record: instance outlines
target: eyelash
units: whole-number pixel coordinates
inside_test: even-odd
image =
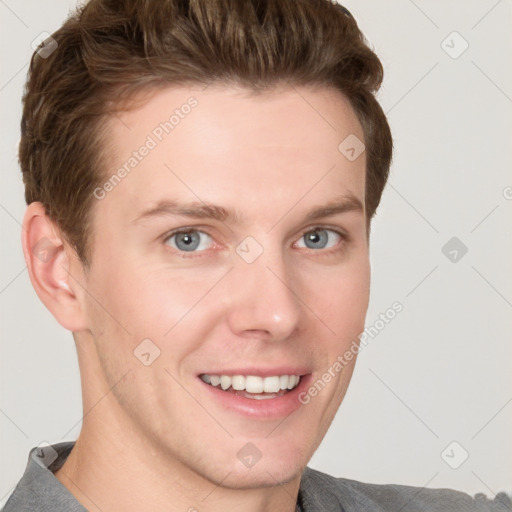
[[[213,237],[206,232],[196,227],[187,227],[183,228],[180,228],[167,233],[163,237],[163,242],[173,253],[185,259],[190,259],[204,256],[202,255],[209,250],[197,251],[192,251],[188,252],[184,251],[178,251],[168,246],[167,243],[173,236],[182,233],[199,232],[208,235],[213,241]],[[325,230],[333,232],[339,236],[340,240],[337,245],[328,249],[317,249],[319,250],[309,249],[311,251],[321,253],[324,255],[329,255],[341,251],[343,246],[350,241],[349,235],[340,230],[325,226],[315,226],[306,230],[300,235],[299,239],[303,238],[306,234],[320,230]]]

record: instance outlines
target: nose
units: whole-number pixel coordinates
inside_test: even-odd
[[[255,262],[249,263],[239,259],[230,275],[230,308],[228,314],[228,323],[233,333],[240,337],[255,338],[267,341],[278,341],[287,339],[297,330],[302,316],[301,303],[297,281],[291,278],[291,269],[286,266],[280,250],[271,256],[270,251],[265,251]]]

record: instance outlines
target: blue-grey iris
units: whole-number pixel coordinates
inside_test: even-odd
[[[197,232],[189,232],[185,233],[175,233],[175,243],[178,248],[183,251],[194,251],[199,246],[200,242],[200,234]],[[182,243],[182,245],[179,244]]]
[[[312,249],[323,248],[327,245],[328,241],[328,235],[325,229],[321,230],[316,230],[308,233],[304,235],[305,243],[307,247]],[[314,244],[323,243],[320,247],[317,245],[309,245],[310,242]]]

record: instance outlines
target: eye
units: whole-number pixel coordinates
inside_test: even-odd
[[[315,229],[307,232],[303,235],[298,243],[300,247],[305,247],[311,249],[328,249],[337,245],[344,237],[342,234],[334,230],[325,228],[315,228]],[[299,244],[304,240],[304,246]]]
[[[179,251],[190,252],[199,252],[208,249],[212,239],[209,235],[201,231],[193,229],[187,229],[173,232],[165,239],[165,243],[169,245],[173,248]]]

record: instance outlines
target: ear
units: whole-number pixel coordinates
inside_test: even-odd
[[[33,202],[28,206],[23,219],[22,241],[23,251],[31,282],[39,298],[62,326],[73,332],[87,329],[83,305],[84,275],[82,264],[74,252],[63,238],[60,231],[46,214],[44,206],[39,202]]]

